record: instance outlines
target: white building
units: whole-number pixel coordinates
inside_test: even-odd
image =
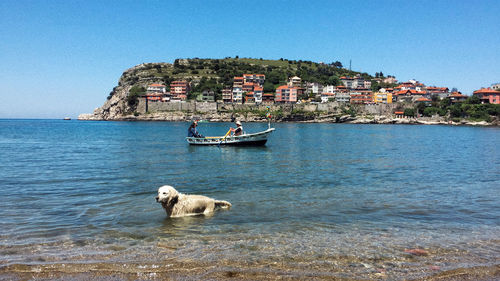
[[[335,101],[339,102],[343,102],[348,103],[350,102],[350,93],[347,91],[340,91],[336,93],[335,97]]]
[[[152,84],[147,87],[147,93],[166,93],[166,87],[165,85],[157,84]]]
[[[327,85],[323,87],[323,89],[322,93],[334,93],[336,91],[336,87],[332,85]]]
[[[500,83],[495,83],[491,85],[491,89],[498,91],[500,91]]]
[[[316,82],[306,82],[306,94],[311,94],[311,93],[315,95],[320,94],[323,92],[323,85]]]
[[[289,79],[288,86],[293,87],[301,87],[301,78],[297,76],[295,76],[290,78]]]
[[[331,92],[324,92],[326,93],[322,93],[321,98],[321,102],[324,103],[331,101],[333,101],[335,98],[335,93]]]
[[[349,89],[352,88],[353,88],[353,81],[354,79],[350,77],[348,77],[342,76],[344,77],[340,77],[341,82],[343,83],[345,87]]]
[[[255,103],[259,104],[262,103],[263,88],[259,86],[255,86],[254,89],[254,93]]]
[[[242,103],[243,97],[243,92],[242,88],[238,87],[233,87],[232,96],[233,94],[233,102],[236,103]]]

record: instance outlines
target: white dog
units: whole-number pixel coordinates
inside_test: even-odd
[[[165,185],[158,188],[158,195],[156,198],[157,202],[161,203],[166,212],[169,217],[177,217],[188,216],[212,213],[216,208],[229,208],[232,206],[230,202],[217,200],[201,195],[188,195],[180,193],[171,186]]]

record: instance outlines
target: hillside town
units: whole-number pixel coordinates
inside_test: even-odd
[[[368,81],[359,75],[352,77],[344,76],[340,77],[341,85],[323,85],[319,83],[303,81],[299,76],[290,77],[287,84],[278,86],[274,93],[264,93],[263,89],[265,74],[244,74],[233,78],[233,87],[227,87],[221,90],[221,102],[229,104],[267,104],[282,103],[286,104],[307,103],[318,103],[337,102],[351,104],[389,104],[399,102],[407,102],[428,104],[434,99],[441,99],[449,98],[453,104],[465,101],[469,96],[463,94],[455,89],[451,90],[446,87],[427,86],[416,80],[411,80],[399,83],[394,76],[378,77]],[[191,82],[184,80],[171,81],[169,86],[157,83],[151,84],[147,87],[145,95],[146,100],[152,102],[183,102],[187,100],[191,92]],[[473,96],[477,96],[483,104],[500,104],[500,83],[496,83],[488,87],[479,89],[473,92]],[[200,101],[217,101],[217,94],[212,90],[205,90],[194,98]],[[394,86],[379,89],[373,92],[372,86],[374,82]]]

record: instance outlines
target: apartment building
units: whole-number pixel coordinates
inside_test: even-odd
[[[388,92],[377,92],[373,93],[373,99],[374,103],[380,104],[381,103],[387,104],[392,103],[392,93]]]
[[[350,101],[350,91],[346,86],[340,85],[342,86],[337,86],[335,92],[335,101],[345,103],[349,103]]]
[[[242,82],[247,83],[255,83],[259,85],[259,86],[263,86],[263,85],[265,81],[265,75],[263,74],[243,74],[243,77],[242,77],[244,81]]]
[[[306,89],[305,90],[306,94],[311,94],[317,95],[323,93],[323,85],[319,83],[315,82],[306,82],[305,85]]]
[[[232,89],[228,88],[224,89],[222,89],[222,99],[224,103],[232,103],[233,101]]]
[[[185,101],[190,90],[190,87],[189,82],[182,80],[178,80],[180,81],[172,81],[170,85],[170,92],[172,96],[172,101]]]
[[[275,98],[275,102],[288,103],[297,103],[298,89],[297,87],[291,87],[287,85],[282,85],[284,86],[279,86],[276,90]]]
[[[361,89],[357,88],[359,89],[353,90],[350,93],[350,103],[353,104],[368,104],[373,103],[373,95],[371,90],[365,89]]]
[[[243,91],[244,77],[234,77],[233,81],[232,98],[232,102],[237,103],[242,103],[243,99]]]

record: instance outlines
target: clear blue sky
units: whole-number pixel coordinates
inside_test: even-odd
[[[500,81],[500,1],[439,1],[214,1],[71,1],[1,0],[0,8],[0,118],[50,118],[75,117],[81,113],[91,113],[93,109],[102,105],[124,70],[144,62],[172,62],[176,58],[222,58],[229,56],[275,59],[283,58],[321,62],[341,61],[346,67],[352,59],[352,69],[373,74],[378,71],[396,76],[399,82],[414,78],[428,85],[455,87],[465,94]]]

